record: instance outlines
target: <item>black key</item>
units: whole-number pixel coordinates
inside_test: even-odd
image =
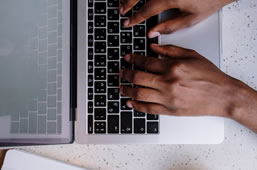
[[[105,14],[106,12],[106,3],[104,2],[95,2],[95,8],[94,6],[95,12],[95,14]]]
[[[119,100],[120,99],[119,88],[108,88],[108,100]]]
[[[154,16],[153,16],[149,18],[146,22],[147,30],[149,30],[158,24],[158,15]]]
[[[134,6],[133,10],[138,10],[145,4],[145,0],[141,0]]]
[[[157,54],[151,50],[153,49],[150,48],[150,44],[153,43],[158,44],[158,41],[158,39],[157,38],[153,38],[150,43],[149,41],[147,44],[147,56],[149,56],[153,57],[158,58],[158,54]],[[157,41],[152,40],[155,39],[156,39]]]
[[[121,112],[121,133],[132,133],[132,112]]]
[[[120,71],[119,66],[119,62],[108,62],[108,73],[119,73]]]
[[[151,114],[147,114],[147,120],[158,120],[158,115]]]
[[[132,52],[132,45],[121,45],[121,56],[123,57],[127,54],[131,54]]]
[[[88,133],[91,134],[93,133],[93,115],[88,115]]]
[[[131,64],[124,60],[126,59],[122,58],[121,59],[121,69],[132,69],[132,64]]]
[[[128,100],[132,100],[129,98],[123,98],[119,99],[121,100],[120,104],[121,102],[121,110],[132,110],[132,109],[126,106],[126,103]]]
[[[154,17],[149,18],[149,21],[148,19],[146,23],[147,27],[147,30],[149,30],[154,27],[154,26],[158,24],[158,17],[156,16],[152,16]],[[157,37],[150,39],[151,38],[147,38],[147,47],[150,47],[150,44],[153,43],[158,44],[158,37]],[[147,48],[147,56],[158,57],[158,54],[154,53],[151,49],[152,48]]]
[[[106,106],[106,95],[95,95],[95,106]]]
[[[108,115],[108,133],[119,133],[119,116],[117,115]]]
[[[96,81],[95,84],[94,88],[95,86],[95,93],[106,93],[106,82],[101,81],[101,82]]]
[[[108,22],[108,33],[119,33],[119,22]]]
[[[130,84],[130,82],[126,80],[121,78],[121,82],[122,84],[127,83],[125,84]]]
[[[95,1],[91,0],[88,0],[88,7],[93,7],[93,2]]]
[[[88,75],[88,86],[93,86],[93,75]]]
[[[96,134],[105,134],[106,132],[106,122],[95,122],[95,128],[94,129]]]
[[[121,43],[132,43],[132,33],[130,32],[123,32],[119,33],[121,34]]]
[[[105,27],[106,25],[106,16],[104,15],[95,15],[95,27]]]
[[[119,7],[119,0],[108,0],[108,7]]]
[[[95,55],[95,61],[94,59],[95,63],[96,68],[97,67],[102,66],[106,66],[106,55]]]
[[[145,37],[146,35],[145,26],[143,25],[137,25],[135,26],[134,27],[134,32],[133,33],[134,37]]]
[[[122,19],[120,19],[120,30],[132,30],[132,27],[124,27],[124,25],[123,24],[126,19],[124,18]]]
[[[93,100],[93,88],[88,88],[88,100]]]
[[[88,46],[91,47],[93,46],[93,35],[88,35]]]
[[[93,33],[93,22],[89,22],[88,25],[88,33]]]
[[[95,108],[94,111],[94,119],[97,120],[105,120],[106,118],[106,109],[104,108]]]
[[[88,113],[91,114],[93,113],[93,102],[91,101],[89,102],[88,103]]]
[[[95,80],[105,80],[106,78],[106,68],[95,68],[95,75],[94,73],[95,77]]]
[[[138,134],[142,134],[145,133],[145,119],[134,119],[134,133]]]
[[[119,35],[108,35],[108,46],[110,47],[114,47],[119,46]]]
[[[147,122],[147,133],[157,133],[159,132],[158,128],[159,130],[158,126],[158,122]]]
[[[95,34],[95,40],[106,40],[106,29],[104,28],[97,28],[96,27],[95,32],[94,36]]]
[[[93,9],[88,9],[88,20],[93,20],[93,15],[94,17],[93,10]]]
[[[93,48],[88,48],[88,60],[93,60],[93,56],[94,52],[93,54]]]
[[[135,38],[134,41],[134,50],[145,50],[145,39]]]
[[[139,54],[137,55],[145,56],[145,52],[143,51],[134,51],[134,54]]]
[[[93,73],[93,63],[94,62],[90,61],[88,63],[88,73]]]
[[[106,53],[106,42],[95,42],[95,53]]]
[[[119,20],[119,10],[117,9],[108,9],[108,20]]]
[[[145,113],[143,112],[141,112],[134,110],[134,117],[144,117],[145,115]]]
[[[119,48],[108,48],[108,60],[119,60]]]
[[[132,15],[132,10],[128,11],[125,15],[122,16],[125,17],[131,17]]]
[[[108,7],[119,7],[119,0],[108,0]]]
[[[119,75],[108,75],[108,86],[113,87],[115,87],[119,86]]]
[[[108,113],[119,113],[119,102],[108,102]]]

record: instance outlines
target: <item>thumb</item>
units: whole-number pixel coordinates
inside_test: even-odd
[[[196,15],[192,14],[189,15],[183,16],[181,16],[177,17],[177,18],[165,21],[159,24],[150,30],[148,34],[149,38],[153,38],[159,36],[161,34],[169,34],[174,32],[180,29],[184,28],[189,27],[197,23],[197,19]]]

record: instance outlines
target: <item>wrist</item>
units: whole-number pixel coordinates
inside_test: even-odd
[[[257,92],[249,87],[247,85],[240,81],[235,79],[233,79],[233,84],[230,89],[232,94],[234,95],[231,95],[225,112],[225,116],[224,117],[230,118],[243,124],[248,120],[250,116],[254,116],[256,120],[257,102]]]

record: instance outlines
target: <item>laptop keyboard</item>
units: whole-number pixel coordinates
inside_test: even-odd
[[[138,69],[138,68],[124,61],[124,56],[129,53],[136,53],[142,55],[153,56],[157,57],[149,48],[150,43],[158,43],[157,39],[151,40],[147,38],[147,30],[158,23],[158,18],[156,16],[133,27],[127,28],[123,27],[123,22],[143,5],[145,1],[141,0],[134,8],[125,15],[119,15],[119,0],[88,0],[88,8],[88,67],[87,74],[88,72],[87,92],[88,131],[89,134],[159,134],[159,116],[140,112],[127,107],[126,102],[131,99],[120,95],[119,90],[119,85],[136,86],[128,82],[120,79],[119,73],[121,69]]]

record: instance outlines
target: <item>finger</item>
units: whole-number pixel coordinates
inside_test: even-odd
[[[161,103],[161,97],[162,99],[160,92],[156,90],[148,88],[138,88],[126,86],[121,86],[120,89],[120,93],[125,96],[127,96],[134,99],[138,101],[148,102],[155,103]]]
[[[152,72],[158,73],[162,73],[166,71],[167,64],[164,60],[152,57],[142,56],[137,54],[133,54],[131,55],[129,54],[125,56],[125,60],[130,63],[133,64],[134,64],[144,70],[146,70]]]
[[[188,58],[192,57],[196,56],[195,57],[199,55],[198,53],[193,50],[189,49],[187,49],[180,47],[172,45],[165,45],[151,44],[151,49],[156,53],[161,55],[162,56],[166,57],[181,58]]]
[[[143,102],[139,101],[135,101],[129,100],[129,102],[128,100],[126,104],[127,106],[128,107],[133,108],[135,110],[142,112],[153,114],[166,114],[166,115],[170,114],[169,108],[168,110],[165,106],[164,106],[160,104],[152,103]]]
[[[139,2],[139,0],[120,0],[120,13],[123,14],[127,13],[129,10]]]
[[[124,24],[125,27],[130,27],[134,25],[138,24],[147,19],[162,12],[163,11],[168,9],[174,7],[173,4],[169,5],[167,5],[167,1],[163,0],[158,1],[154,0],[150,0],[142,7],[138,10],[138,12],[125,21]]]
[[[157,75],[140,71],[132,70],[121,70],[120,74],[121,78],[130,82],[137,85],[147,87],[156,89],[160,89],[161,85],[160,77]]]
[[[169,34],[174,32],[180,29],[192,26],[192,25],[196,24],[197,19],[196,15],[190,14],[191,15],[181,16],[177,17],[177,18],[165,21],[159,24],[150,30],[148,34],[149,38],[153,38],[161,34]]]

